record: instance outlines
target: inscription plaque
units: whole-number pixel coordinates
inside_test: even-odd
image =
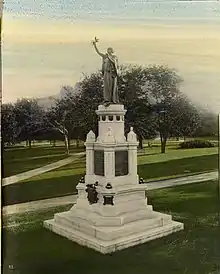
[[[111,195],[109,196],[103,196],[104,200],[103,205],[114,205],[113,200],[114,197]]]
[[[115,154],[115,176],[123,176],[128,174],[128,151],[116,151]]]
[[[104,151],[102,150],[96,150],[98,151],[94,151],[94,171],[95,175],[105,176],[104,175]]]

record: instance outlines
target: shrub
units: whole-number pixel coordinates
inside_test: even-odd
[[[184,149],[190,148],[188,149],[195,148],[203,148],[214,147],[214,144],[209,141],[199,140],[193,140],[189,141],[186,141],[179,144],[179,148]]]

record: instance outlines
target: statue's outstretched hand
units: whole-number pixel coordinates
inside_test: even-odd
[[[99,42],[99,40],[96,36],[92,42],[93,46],[94,45]]]

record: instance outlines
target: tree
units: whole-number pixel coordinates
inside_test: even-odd
[[[156,112],[157,121],[156,126],[158,131],[160,135],[161,143],[161,153],[165,153],[166,147],[166,143],[168,138],[174,136],[176,137],[181,136],[191,135],[195,131],[199,124],[199,115],[197,110],[190,102],[187,97],[183,95],[180,91],[180,85],[183,81],[181,77],[176,73],[176,71],[165,66],[151,66],[146,69],[146,83],[144,88],[149,95],[154,101],[154,105],[152,109]]]
[[[15,117],[17,124],[20,129],[20,131],[18,135],[18,140],[21,141],[27,141],[29,146],[30,149],[31,147],[32,141],[35,137],[38,131],[42,130],[43,126],[43,114],[44,114],[43,110],[38,104],[37,100],[33,99],[21,99],[16,102],[14,106]]]
[[[119,85],[119,89],[121,92],[121,99],[127,110],[126,118],[125,123],[125,129],[127,133],[132,125],[133,126],[137,135],[139,142],[139,146],[142,150],[143,146],[143,139],[150,139],[156,137],[157,133],[155,129],[154,122],[154,118],[150,110],[150,100],[148,92],[143,88],[146,82],[146,68],[141,66],[133,65],[134,66],[121,66],[120,70]]]
[[[98,122],[96,113],[94,112],[97,110],[99,103],[100,105],[103,101],[103,81],[101,72],[97,71],[99,72],[92,73],[91,75],[84,75],[84,79],[79,83],[81,92],[79,95],[77,102],[77,106],[82,115],[78,118],[79,120],[79,128],[80,126],[81,135],[84,139],[85,138],[87,133],[92,129],[93,131],[97,133],[97,126]]]
[[[170,131],[171,135],[177,137],[188,137],[193,136],[193,135],[196,130],[200,125],[201,121],[200,114],[198,110],[195,105],[193,105],[187,97],[183,95],[181,95],[172,103],[174,104],[171,109],[172,117],[175,117],[173,123],[175,123]]]
[[[161,152],[165,153],[166,142],[169,136],[180,136],[192,133],[198,124],[198,116],[195,108],[190,103],[188,99],[179,90],[182,80],[175,70],[162,66],[151,66],[147,67],[137,66],[121,66],[118,81],[118,87],[120,94],[120,100],[125,106],[127,110],[125,122],[125,132],[127,133],[132,125],[139,139],[140,148],[143,148],[143,139],[150,139],[156,137],[159,131],[161,139]],[[101,72],[96,72],[89,75],[85,75],[84,79],[80,82],[80,93],[74,98],[68,95],[63,103],[71,114],[72,127],[76,133],[84,139],[90,128],[97,133],[97,118],[95,111],[100,103],[103,101],[103,81]],[[71,103],[68,107],[69,100]]]
[[[79,141],[82,137],[82,131],[83,127],[81,124],[83,113],[80,106],[80,97],[76,94],[75,95],[72,91],[66,92],[65,97],[64,97],[56,101],[55,105],[46,113],[45,118],[45,124],[48,127],[47,132],[54,132],[54,134],[57,135],[55,132],[59,132],[63,136],[65,144],[66,149],[66,153],[69,154],[70,142],[71,138],[77,139],[77,146],[79,143]]]
[[[199,110],[200,115],[200,119],[201,121],[199,126],[195,131],[193,135],[195,137],[214,137],[218,135],[218,116],[215,114],[209,111],[202,109]]]
[[[68,110],[61,110],[59,103],[54,107],[52,108],[48,111],[47,112],[45,116],[45,123],[47,126],[47,130],[48,134],[52,130],[53,133],[51,134],[54,134],[54,131],[58,131],[64,138],[64,141],[66,150],[66,154],[69,155],[69,148],[70,144],[69,140],[69,132],[66,126]]]
[[[13,105],[14,104],[4,104],[3,103],[1,112],[2,116],[1,123],[2,137],[2,141],[4,145],[14,145],[16,142],[17,141],[20,130],[20,129],[16,120],[15,109]]]

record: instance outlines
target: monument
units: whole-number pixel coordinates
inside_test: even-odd
[[[146,191],[146,185],[139,178],[137,171],[137,148],[138,144],[136,135],[132,127],[126,137],[124,131],[124,119],[126,112],[123,105],[119,103],[118,92],[116,87],[117,81],[117,70],[116,57],[108,56],[112,54],[111,50],[106,55],[102,54],[103,59],[104,95],[104,103],[98,106],[96,113],[98,116],[98,137],[91,131],[87,134],[87,138],[85,143],[86,149],[86,176],[77,184],[78,196],[75,205],[68,211],[55,214],[54,218],[44,222],[44,226],[52,231],[69,239],[79,244],[96,250],[102,253],[110,253],[168,235],[183,229],[183,224],[172,220],[172,216],[154,211],[152,206],[147,204]],[[97,39],[92,43],[98,52],[96,45]],[[110,72],[114,76],[110,80]]]

